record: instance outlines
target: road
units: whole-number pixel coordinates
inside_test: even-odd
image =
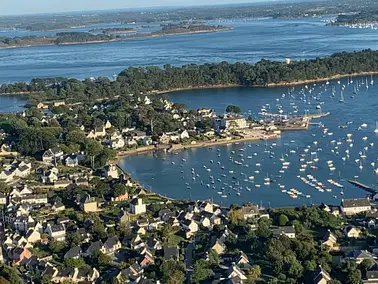
[[[187,282],[189,284],[193,281],[191,281],[192,276],[193,266],[193,256],[195,248],[195,242],[193,241],[191,241],[187,246],[185,249],[185,262],[187,274],[186,276]]]

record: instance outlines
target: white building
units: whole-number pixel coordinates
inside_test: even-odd
[[[136,215],[140,214],[144,214],[146,211],[146,204],[143,204],[143,200],[140,198],[136,198],[132,200],[130,204],[130,211],[131,213]]]

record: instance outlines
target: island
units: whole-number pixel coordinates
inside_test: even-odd
[[[91,44],[125,40],[130,39],[154,37],[202,33],[216,32],[230,30],[233,28],[218,25],[214,26],[203,22],[180,22],[182,23],[162,25],[161,30],[148,33],[137,33],[135,29],[123,28],[93,29],[88,32],[59,32],[54,36],[31,36],[8,38],[10,37],[0,37],[0,48],[11,48],[35,46],[63,45],[72,44]],[[130,35],[125,35],[128,33],[133,33]]]
[[[204,88],[244,86],[248,87],[261,86],[269,87],[305,84],[352,76],[377,74],[378,51],[367,50],[356,52],[346,52],[336,53],[328,57],[297,61],[288,59],[284,61],[271,61],[263,59],[255,64],[237,62],[233,63],[224,62],[199,65],[194,64],[179,66],[164,65],[163,67],[152,66],[142,67],[131,67],[121,72],[115,81],[103,77],[83,80],[60,78],[32,79],[30,83],[21,82],[13,84],[4,84],[0,86],[0,94],[25,94],[29,93],[31,98],[37,100],[57,100],[64,99],[74,103],[96,99],[112,98],[117,95],[142,92],[144,94],[160,94],[180,90]],[[85,90],[78,93],[76,89]],[[106,88],[107,92],[103,92],[102,88]]]

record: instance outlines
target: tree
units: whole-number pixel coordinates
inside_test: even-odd
[[[210,268],[207,261],[203,259],[199,259],[201,260],[196,261],[194,265],[194,271],[193,269],[192,279],[194,283],[199,283],[205,280],[207,280],[211,278],[214,274],[212,270]]]
[[[94,163],[95,157],[99,155],[101,152],[103,148],[97,141],[90,139],[86,139],[84,142],[84,148],[87,155],[87,156],[91,158],[91,165],[93,169],[94,167]]]
[[[72,258],[68,258],[64,259],[64,263],[67,267],[74,268],[80,268],[86,266],[86,264],[83,258],[80,257],[76,259]]]
[[[233,105],[229,105],[228,107],[227,105],[226,111],[227,113],[231,113],[238,114],[241,112],[241,108],[238,106]]]
[[[58,241],[60,242],[54,240],[50,240],[48,245],[50,250],[54,253],[58,253],[62,251],[66,246],[66,242],[62,241]]]
[[[5,277],[0,276],[0,284],[11,284],[11,282],[10,282],[4,278]]]
[[[123,184],[118,184],[114,185],[114,196],[119,196],[124,195],[127,191],[127,187]]]
[[[289,220],[287,216],[283,214],[281,214],[278,219],[278,222],[279,226],[283,226],[287,225],[287,224]]]
[[[160,266],[160,272],[162,276],[163,283],[178,284],[184,283],[183,282],[185,278],[185,266],[182,262],[174,260],[170,260],[163,262]]]
[[[209,259],[208,261],[210,265],[214,265],[218,266],[220,262],[219,256],[216,252],[215,250],[210,250],[209,255]]]
[[[0,182],[0,192],[4,194],[5,194],[9,193],[9,188],[6,183],[2,182]]]
[[[374,264],[374,262],[370,259],[365,259],[360,263],[360,267],[363,269],[367,270],[371,268]]]
[[[112,258],[108,255],[105,254],[99,250],[98,250],[91,254],[91,260],[93,264],[101,269],[105,268],[105,267],[110,265],[112,261]]]
[[[23,284],[23,282],[20,276],[19,277],[19,273],[15,267],[5,266],[4,266],[2,270],[0,272],[0,276],[4,278],[8,281],[13,284]]]
[[[174,270],[168,277],[167,282],[165,283],[170,284],[180,284],[184,283],[185,279],[185,275],[183,271],[179,270]]]
[[[228,213],[228,217],[231,223],[234,224],[238,224],[239,222],[244,220],[244,213],[242,209],[231,209]]]
[[[259,265],[254,265],[248,270],[247,275],[247,284],[254,284],[256,281],[261,275],[261,269]]]

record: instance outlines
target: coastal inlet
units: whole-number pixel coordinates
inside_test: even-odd
[[[187,104],[188,108],[197,109],[207,107],[221,114],[229,104],[240,106],[246,117],[251,116],[257,119],[267,119],[273,113],[276,120],[279,115],[294,116],[329,112],[329,115],[311,121],[308,130],[292,131],[283,132],[280,139],[261,141],[236,143],[219,146],[173,151],[169,153],[148,153],[125,157],[119,165],[152,191],[174,198],[183,199],[210,199],[217,203],[225,205],[250,201],[268,207],[290,206],[326,203],[339,204],[342,198],[354,198],[366,196],[367,192],[348,183],[350,179],[374,187],[377,182],[378,164],[377,157],[378,129],[373,115],[378,105],[378,97],[374,94],[378,93],[378,79],[372,76],[364,76],[286,88],[231,88],[184,91],[170,94],[170,100]]]

